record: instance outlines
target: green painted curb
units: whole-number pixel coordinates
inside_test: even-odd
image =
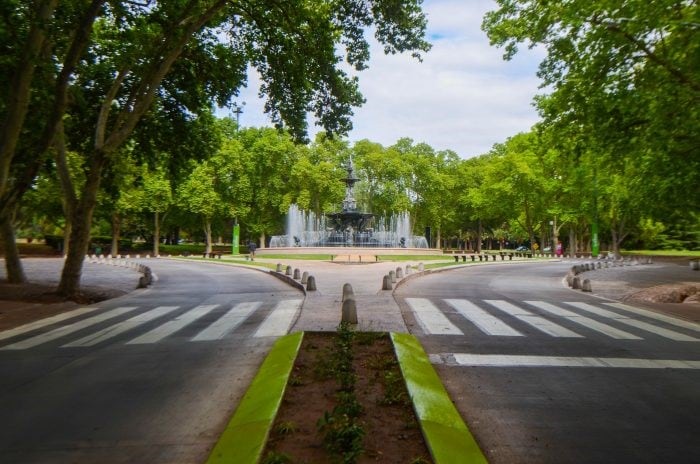
[[[433,459],[436,464],[445,464],[488,463],[484,455],[450,399],[443,385],[418,340],[410,334],[398,333],[390,333],[398,360],[422,430]]]
[[[297,332],[279,338],[264,361],[235,412],[205,463],[220,463],[255,464],[259,461],[284,394],[287,382],[303,338],[303,332]]]

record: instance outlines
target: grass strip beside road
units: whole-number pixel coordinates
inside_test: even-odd
[[[487,460],[453,404],[421,345],[413,335],[401,333],[392,333],[391,336],[396,354],[423,433],[435,464],[455,463],[486,464]]]
[[[277,413],[294,363],[303,338],[303,332],[297,332],[282,337],[277,340],[262,365],[206,462],[207,464],[220,463],[253,464],[258,463]]]

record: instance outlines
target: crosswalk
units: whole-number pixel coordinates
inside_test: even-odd
[[[651,335],[679,342],[700,342],[700,324],[671,317],[620,303],[602,303],[595,305],[590,303],[573,301],[557,303],[535,300],[528,300],[516,303],[504,300],[486,300],[448,299],[434,301],[426,298],[406,298],[406,303],[413,312],[416,321],[426,335],[464,335],[468,325],[475,327],[480,332],[488,336],[507,337],[524,337],[527,332],[556,338],[575,339],[588,337],[593,333],[618,340],[643,340]]]
[[[19,327],[0,332],[0,351],[24,350],[59,341],[61,348],[89,347],[118,340],[126,345],[143,345],[161,342],[182,331],[188,333],[187,341],[200,342],[220,340],[227,337],[258,312],[268,312],[252,337],[276,337],[284,335],[288,332],[301,308],[303,300],[299,299],[275,301],[272,309],[270,302],[256,301],[239,302],[233,305],[205,304],[187,308],[176,306],[160,306],[149,308],[134,306],[122,306],[102,311],[97,307],[85,307],[30,323]]]

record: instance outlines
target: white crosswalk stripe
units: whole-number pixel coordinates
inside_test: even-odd
[[[476,367],[575,367],[598,368],[621,368],[644,369],[700,369],[700,361],[688,360],[646,359],[622,358],[582,357],[542,356],[457,353],[456,353],[449,354],[458,365]],[[431,358],[435,363],[448,356],[444,355]]]
[[[136,307],[118,307],[101,314],[67,325],[55,329],[49,332],[42,334],[5,346],[0,349],[5,350],[14,350],[31,348],[65,336],[102,322],[122,315],[138,308]]]
[[[138,326],[145,323],[163,316],[179,308],[179,306],[160,306],[140,314],[124,321],[108,327],[97,332],[72,342],[63,345],[63,347],[79,347],[92,346],[112,338],[133,329]]]
[[[457,310],[460,314],[473,323],[482,331],[488,335],[501,336],[522,336],[524,335],[512,328],[494,316],[479,307],[470,301],[462,299],[445,299],[444,301]]]
[[[700,340],[696,338],[677,332],[642,321],[636,320],[620,314],[597,307],[587,303],[579,302],[564,302],[568,305],[584,310],[605,318],[613,319],[617,322],[621,323],[676,341],[687,341],[696,342]]]
[[[0,340],[2,340],[26,333],[44,327],[94,311],[100,308],[97,307],[85,307],[59,314],[32,322],[15,328],[0,332]]]
[[[607,305],[612,307],[657,320],[683,328],[692,330],[700,333],[700,324],[699,324],[669,316],[652,311],[634,307],[621,303],[604,303]]]
[[[279,302],[273,310],[262,323],[254,335],[256,337],[282,336],[287,334],[303,301],[298,298],[293,300],[284,300]]]
[[[446,317],[430,300],[423,298],[407,298],[406,302],[413,310],[416,316],[417,321],[427,334],[442,335],[463,335],[463,332],[451,322]]]
[[[587,317],[559,307],[550,303],[542,301],[524,301],[526,303],[565,319],[616,339],[639,340],[642,338]]]
[[[66,324],[50,331],[29,337],[1,347],[0,350],[20,350],[32,348],[75,333],[137,310],[137,306],[115,308],[73,323],[72,319],[96,310],[98,307],[87,307],[30,323],[20,327],[0,332],[0,340],[17,337],[32,331],[63,322]],[[90,347],[115,338],[148,323],[167,316],[178,310],[180,306],[159,306],[140,313],[120,322],[116,322],[75,340],[64,341],[62,347]],[[235,330],[263,305],[265,301],[250,301],[235,304],[220,317],[203,328],[196,331],[190,328],[190,333],[194,332],[189,341],[199,342],[220,340]],[[212,313],[220,304],[197,305],[126,342],[126,345],[142,345],[160,342],[179,331],[185,329],[196,321]],[[303,303],[301,299],[279,300],[252,336],[259,337],[281,336],[288,332]]]
[[[581,335],[535,314],[512,304],[504,300],[484,300],[485,302],[502,311],[516,318],[542,332],[554,337],[577,338],[582,338]]]
[[[193,337],[190,341],[208,341],[221,339],[234,330],[252,314],[255,310],[261,306],[262,302],[246,302],[240,303],[231,308],[226,314]]]
[[[193,308],[181,315],[126,343],[129,344],[142,344],[155,343],[185,327],[206,314],[220,305],[213,305],[200,305]]]

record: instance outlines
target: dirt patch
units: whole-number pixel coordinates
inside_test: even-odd
[[[328,436],[322,424],[329,421],[332,411],[338,407],[340,396],[344,394],[336,376],[330,374],[333,370],[334,346],[337,337],[335,333],[313,333],[306,332],[284,398],[264,454],[263,463],[327,463],[331,462],[386,463],[430,463],[429,455],[399,368],[389,336],[384,333],[356,333],[352,342],[352,368],[356,376],[354,391],[361,408],[356,424],[363,429],[361,451],[356,461],[343,460],[337,453],[329,452]]]
[[[650,287],[625,296],[624,301],[634,301],[652,303],[700,303],[700,285],[690,282],[681,282],[681,283],[661,285]]]
[[[52,316],[78,307],[82,305],[91,304],[121,296],[127,293],[116,289],[98,287],[84,287],[78,301],[72,301],[56,294],[56,285],[34,283],[14,284],[0,281],[0,331],[20,326],[43,318]]]

